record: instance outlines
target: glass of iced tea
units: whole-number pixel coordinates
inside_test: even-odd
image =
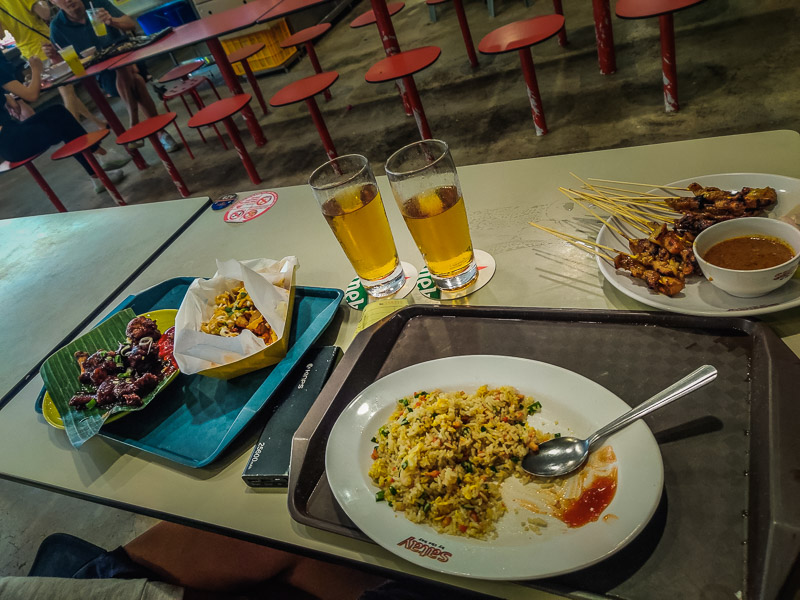
[[[424,140],[404,147],[397,151],[387,160],[385,168],[395,198],[407,226],[424,259],[433,280],[440,289],[449,291],[463,288],[474,282],[478,273],[473,251],[466,212],[455,165],[446,143],[439,140]]]
[[[405,279],[380,194],[368,161],[364,156],[352,154],[339,157],[328,162],[316,169],[309,178],[309,183],[320,205],[324,216],[367,292],[372,296],[378,298],[394,294],[404,285]]]

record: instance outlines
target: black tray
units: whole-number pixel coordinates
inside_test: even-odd
[[[684,598],[733,598],[738,591],[747,598],[774,598],[782,588],[800,549],[800,413],[796,390],[800,380],[800,361],[764,323],[740,318],[710,318],[647,312],[454,307],[419,305],[405,308],[358,335],[293,438],[289,485],[289,509],[295,521],[358,539],[369,539],[347,518],[332,495],[324,470],[325,447],[332,426],[348,402],[374,380],[407,366],[445,356],[479,354],[519,356],[558,365],[592,379],[624,399],[642,401],[702,364],[713,364],[720,371],[716,381],[683,401],[646,418],[660,445],[664,463],[665,490],[654,518],[634,542],[612,557],[592,567],[565,576],[528,582],[531,586],[561,593],[578,591],[629,599]]]

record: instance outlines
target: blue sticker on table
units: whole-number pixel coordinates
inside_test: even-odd
[[[234,192],[233,194],[227,194],[222,196],[216,201],[211,206],[212,210],[221,210],[228,207],[231,204],[236,201],[238,197]]]

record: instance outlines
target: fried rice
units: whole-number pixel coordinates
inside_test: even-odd
[[[376,495],[376,501],[386,501],[396,512],[402,512],[411,522],[428,524],[438,532],[484,539],[494,533],[496,523],[507,509],[501,498],[500,485],[513,474],[527,484],[532,477],[520,467],[521,458],[550,437],[527,425],[527,417],[541,409],[541,404],[509,387],[491,389],[483,385],[474,393],[457,392],[421,391],[399,400],[397,408],[372,440],[375,444],[369,476],[380,489]]]

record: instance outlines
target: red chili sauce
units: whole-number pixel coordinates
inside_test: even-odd
[[[596,521],[612,501],[616,492],[617,482],[616,477],[610,476],[602,476],[594,479],[589,487],[584,490],[578,499],[571,503],[567,509],[558,517],[571,528],[580,527],[590,522]]]
[[[168,372],[178,369],[178,366],[173,356],[174,346],[174,336],[175,330],[174,326],[167,329],[162,335],[157,343],[159,351],[159,357],[163,360],[168,361],[172,368]]]

